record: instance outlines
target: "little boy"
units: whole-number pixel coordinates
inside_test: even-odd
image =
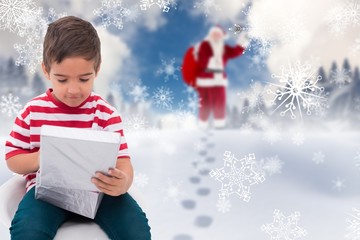
[[[94,81],[99,71],[101,62],[100,45],[100,40],[94,27],[88,22],[76,17],[68,16],[60,19],[50,24],[47,31],[44,42],[42,70],[52,86],[47,92],[31,100],[17,116],[13,129],[6,143],[6,157],[8,168],[14,172],[25,175],[27,192],[18,207],[10,228],[11,240],[32,240],[53,239],[59,227],[66,221],[79,215],[62,209],[40,200],[34,198],[35,193],[36,173],[39,167],[40,131],[42,125],[50,125],[116,132],[120,134],[121,140],[116,167],[108,170],[108,175],[97,172],[91,180],[104,195],[96,216],[94,220],[106,233],[111,240],[145,240],[150,239],[150,228],[145,214],[135,201],[127,192],[131,185],[133,178],[133,170],[124,136],[122,121],[116,109],[103,100],[100,96],[92,92]]]

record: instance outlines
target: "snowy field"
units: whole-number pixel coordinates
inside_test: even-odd
[[[355,232],[359,227],[349,228],[351,219],[357,222],[355,209],[360,209],[360,196],[359,192],[360,178],[360,150],[359,142],[360,136],[357,132],[345,131],[305,131],[297,132],[287,131],[271,138],[260,132],[246,132],[238,130],[214,130],[210,131],[188,130],[165,130],[146,134],[128,133],[127,138],[131,152],[136,177],[134,183],[142,193],[146,204],[145,208],[152,228],[153,240],[271,240],[270,231],[275,239],[286,239],[281,234],[291,239],[322,240],[359,239],[360,233]],[[219,202],[219,193],[222,183],[226,185],[226,176],[220,181],[212,174],[224,167],[224,159],[238,160],[233,173],[239,178],[231,178],[230,183],[247,183],[238,176],[249,176],[254,181],[250,188],[249,200],[233,193]],[[3,160],[0,164],[0,183],[4,182],[12,176]],[[255,160],[248,171],[241,170],[241,163],[250,166],[244,162],[244,157],[255,155]],[[0,226],[0,239],[9,239],[7,229]],[[1,140],[1,151],[3,151],[4,136]],[[276,219],[280,221],[279,226],[273,224]],[[224,168],[225,172],[229,172],[229,168]]]

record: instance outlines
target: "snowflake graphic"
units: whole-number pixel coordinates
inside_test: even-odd
[[[139,115],[140,114],[134,114],[129,117],[125,119],[124,120],[124,128],[129,132],[143,132],[147,127],[147,121],[144,117]]]
[[[272,145],[273,144],[281,140],[282,136],[281,135],[281,131],[280,127],[276,126],[277,125],[273,125],[271,126],[267,126],[263,131],[263,139]]]
[[[356,152],[356,156],[354,158],[354,162],[356,167],[360,168],[360,152]]]
[[[146,186],[147,184],[148,186],[149,178],[146,174],[140,173],[135,173],[134,180],[134,184],[138,187],[142,188]]]
[[[133,84],[131,89],[128,94],[133,97],[133,99],[135,103],[142,102],[146,102],[146,99],[149,95],[147,91],[148,91],[148,87],[143,85],[142,85],[141,81],[137,84]]]
[[[274,174],[278,174],[281,173],[281,172],[284,162],[280,160],[278,156],[276,154],[275,156],[266,158],[261,160],[260,163],[261,166],[264,171],[270,176]]]
[[[304,133],[300,131],[297,131],[293,133],[292,138],[292,143],[295,145],[299,146],[303,144],[304,144],[305,138],[305,137]]]
[[[312,160],[313,161],[317,164],[323,163],[325,158],[325,155],[320,151],[318,152],[314,152]]]
[[[141,13],[140,12],[139,7],[138,5],[134,5],[132,6],[128,9],[129,11],[128,10],[128,15],[124,16],[124,20],[127,22],[136,22],[138,19]]]
[[[227,199],[218,199],[216,206],[217,210],[222,213],[225,213],[230,211],[231,205],[230,201]]]
[[[352,209],[353,213],[354,214],[349,214],[351,218],[347,218],[346,221],[349,225],[346,230],[347,230],[347,234],[345,235],[345,239],[356,240],[360,240],[360,210],[359,210],[355,208]]]
[[[46,31],[47,27],[47,23],[45,19],[43,17],[43,9],[41,8],[37,8],[32,11],[28,11],[23,14],[19,17],[19,21],[23,22],[22,23],[18,30],[18,34],[20,37],[24,37],[31,38],[38,40],[39,39],[43,36]]]
[[[42,60],[43,49],[43,45],[39,42],[37,42],[32,38],[27,38],[25,44],[14,44],[15,51],[16,50],[19,54],[19,56],[15,63],[18,66],[22,65],[23,66],[27,66],[29,70],[30,73],[34,74],[36,71],[37,65],[38,67]]]
[[[339,177],[336,178],[336,179],[332,181],[333,183],[333,188],[337,190],[338,191],[340,191],[347,186],[345,184],[345,179],[343,179]]]
[[[282,74],[278,75],[272,74],[272,78],[278,78],[280,83],[285,83],[285,86],[277,84],[271,83],[269,84],[278,88],[275,92],[271,89],[268,89],[268,93],[275,96],[272,100],[272,104],[276,106],[273,113],[282,107],[286,109],[280,112],[280,116],[285,116],[289,111],[292,119],[296,119],[296,112],[297,110],[302,120],[303,116],[303,112],[302,109],[305,110],[307,115],[311,115],[313,108],[319,105],[314,99],[318,99],[325,100],[322,94],[325,88],[317,86],[318,81],[321,80],[321,76],[318,76],[314,79],[315,72],[309,64],[302,64],[298,62],[293,66],[289,64],[288,68],[282,67]]]
[[[340,69],[342,70],[331,71],[330,75],[331,83],[335,83],[340,88],[345,85],[351,82],[351,72],[344,69]]]
[[[94,14],[102,19],[102,24],[104,28],[108,28],[109,26],[113,25],[120,30],[123,29],[123,18],[124,18],[130,14],[130,10],[126,8],[122,7],[122,1],[120,0],[103,0],[101,1],[102,5],[100,8],[94,10],[93,12]]]
[[[251,134],[254,131],[251,123],[247,122],[245,123],[243,123],[240,127],[240,129],[239,129],[242,134],[247,135]]]
[[[334,34],[336,36],[342,35],[349,26],[359,26],[360,24],[360,5],[359,0],[348,0],[348,1],[336,4],[329,11],[326,18],[327,21],[330,29],[330,32]]]
[[[221,10],[220,5],[216,3],[216,0],[200,0],[202,1],[198,1],[194,4],[194,8],[199,9],[201,9],[206,17],[208,17],[211,13],[211,9],[216,10],[214,11],[219,11]]]
[[[170,6],[174,7],[176,9],[177,4],[175,0],[140,0],[140,9],[145,11],[146,10],[150,8],[154,5],[156,5],[164,12],[169,12],[170,8]]]
[[[179,66],[175,66],[176,62],[175,58],[173,58],[168,61],[163,59],[161,59],[162,66],[161,64],[161,66],[156,72],[157,75],[161,75],[164,74],[165,76],[164,80],[165,80],[166,83],[168,81],[170,77],[175,80],[178,80],[178,76],[176,73],[176,72],[180,72],[180,68]]]
[[[354,56],[357,56],[359,54],[360,50],[360,37],[356,38],[353,44],[349,49],[350,53]]]
[[[209,173],[212,178],[214,178],[222,183],[219,195],[219,198],[222,199],[226,198],[235,193],[236,194],[245,201],[249,202],[251,197],[250,188],[252,185],[261,183],[265,181],[265,178],[263,174],[257,171],[258,167],[255,161],[255,154],[250,154],[239,160],[235,158],[236,157],[227,150],[224,154],[224,166],[220,168],[213,170]]]
[[[21,110],[22,106],[19,102],[19,98],[16,96],[12,96],[14,95],[10,93],[6,96],[5,95],[1,96],[0,108],[1,112],[7,114],[8,117],[16,116],[20,110]]]
[[[303,229],[298,226],[298,221],[300,216],[300,212],[295,212],[291,214],[292,215],[286,217],[280,210],[276,209],[275,208],[273,215],[273,222],[269,224],[265,224],[261,226],[261,230],[265,232],[270,235],[270,239],[273,240],[293,240],[307,235],[307,231]]]
[[[169,200],[173,201],[174,203],[178,205],[180,201],[180,197],[181,198],[187,195],[181,190],[182,184],[182,182],[178,182],[174,183],[173,180],[172,180],[168,178],[166,183],[166,187],[160,188],[160,191],[164,193],[165,194],[163,199],[164,201],[165,202]]]
[[[0,1],[0,29],[4,30],[9,28],[10,32],[14,32],[19,30],[23,28],[24,20],[24,15],[30,16],[36,7],[32,0],[4,0]]]
[[[172,109],[173,95],[172,91],[169,89],[165,87],[159,87],[161,88],[157,88],[153,93],[153,97],[152,95],[153,101],[153,103],[157,106],[164,109],[170,110]]]

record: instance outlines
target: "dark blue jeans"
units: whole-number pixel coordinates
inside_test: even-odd
[[[26,194],[20,203],[11,225],[10,232],[12,240],[48,240],[54,238],[59,227],[66,221],[73,219],[83,218],[81,216],[63,209],[59,208],[41,200],[35,199],[35,186],[26,193]],[[133,198],[127,193],[117,197],[113,197],[105,194],[97,212],[95,219],[93,221],[101,227],[111,240],[147,240],[151,239],[150,228],[145,214]]]

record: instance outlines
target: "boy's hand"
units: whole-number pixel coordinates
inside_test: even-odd
[[[99,190],[108,195],[114,196],[118,196],[123,194],[127,191],[125,190],[127,185],[128,179],[127,175],[122,171],[116,168],[112,168],[107,172],[109,173],[105,174],[100,172],[96,172],[94,177],[91,180]]]

